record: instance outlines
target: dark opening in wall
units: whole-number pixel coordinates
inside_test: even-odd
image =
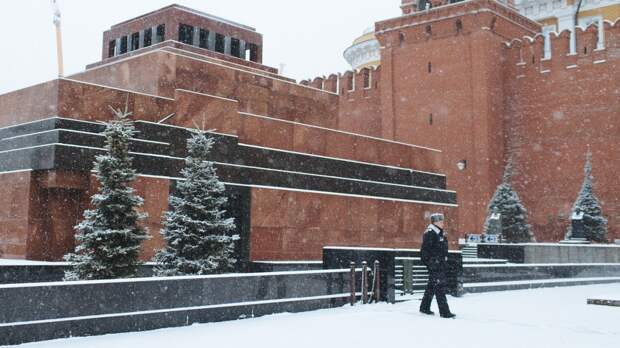
[[[194,44],[193,43],[193,39],[194,27],[189,25],[184,24],[180,24],[179,27],[179,31],[178,40],[183,43],[190,45]]]
[[[583,49],[584,56],[585,55],[586,55],[588,51],[587,48],[587,47],[586,45]]]
[[[362,70],[363,78],[363,84],[365,89],[370,88],[371,85],[371,81],[370,70],[366,68]]]
[[[347,86],[346,86],[348,91],[354,91],[355,87],[355,83],[354,76],[351,72],[351,74],[347,75],[347,83],[346,81]]]
[[[225,36],[221,34],[217,33],[216,32],[215,39],[215,51],[221,53],[225,53]]]
[[[240,57],[241,56],[240,45],[240,40],[235,38],[231,38],[231,55],[236,57]]]
[[[128,45],[128,37],[126,36],[124,36],[120,38],[120,47],[119,54],[123,54],[127,53]]]
[[[463,27],[462,21],[460,20],[461,19],[457,20],[455,24],[457,33],[458,33],[462,31]]]
[[[433,125],[433,115],[431,112],[429,115],[429,125]]]
[[[155,43],[159,43],[164,41],[165,39],[165,24],[160,24],[162,25],[157,26],[156,31],[156,38]]]
[[[244,54],[246,58],[244,59],[249,59],[251,51],[250,53],[250,44],[247,44],[246,42],[245,50],[245,54]]]
[[[405,39],[406,38],[404,33],[403,32],[399,32],[399,45],[402,45],[404,43]]]
[[[202,29],[200,29],[199,32],[199,47],[207,49],[208,47],[208,41],[209,31]]]
[[[255,44],[247,44],[249,51],[250,60],[254,62],[258,62],[258,46]]]
[[[432,27],[431,25],[427,25],[425,29],[425,31],[428,36],[432,35]]]
[[[116,52],[116,40],[110,40],[108,46],[108,57],[112,57],[115,56]]]
[[[151,46],[152,42],[152,35],[153,31],[152,28],[149,28],[144,31],[143,46],[144,47],[146,47]]]
[[[536,62],[535,56],[533,54],[532,56],[532,64],[535,64]]]
[[[431,8],[432,4],[427,0],[418,0],[418,10],[424,10],[428,8]]]
[[[428,62],[428,73],[432,73],[432,63],[430,62]]]
[[[140,40],[139,42],[140,37],[140,33],[138,32],[131,34],[131,49],[132,51],[137,50],[140,48]]]

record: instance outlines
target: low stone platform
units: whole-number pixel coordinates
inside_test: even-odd
[[[597,299],[596,299],[588,299],[587,302],[588,304],[597,305],[612,306],[616,307],[620,307],[620,300]]]
[[[512,263],[536,264],[555,263],[620,263],[620,245],[608,244],[592,244],[588,245],[578,244],[542,243],[525,243],[521,244],[478,244],[478,257],[482,258],[497,259],[505,259]]]
[[[600,277],[596,278],[565,278],[555,279],[533,280],[514,281],[504,282],[474,283],[462,285],[466,293],[476,293],[498,291],[520,290],[541,288],[573,286],[603,284],[620,283],[620,277]]]
[[[217,275],[156,278],[137,278],[131,279],[0,285],[0,345],[11,345],[62,338],[142,331],[191,325],[197,323],[226,321],[286,312],[291,313],[343,306],[351,296],[349,289],[350,269],[311,271]],[[356,279],[361,278],[361,269],[357,269]]]
[[[505,282],[510,281],[523,281],[553,279],[586,278],[601,277],[620,277],[620,264],[590,263],[588,264],[490,264],[486,265],[476,264],[464,264],[463,269],[463,283],[467,284],[472,283]]]
[[[463,290],[467,293],[528,289],[535,288],[599,284],[620,282],[620,264],[595,263],[581,264],[511,264],[463,264]]]

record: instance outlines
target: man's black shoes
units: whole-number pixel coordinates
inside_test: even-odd
[[[441,317],[444,318],[455,318],[456,316],[456,315],[452,313],[450,313],[443,315],[442,313]]]
[[[420,309],[420,312],[427,315],[434,315],[434,312],[430,310],[424,310]]]

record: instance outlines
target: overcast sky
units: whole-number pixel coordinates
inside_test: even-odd
[[[398,16],[400,0],[168,0],[58,0],[62,13],[63,42],[65,59],[65,74],[69,75],[83,70],[85,65],[100,60],[102,35],[111,25],[168,5],[176,3],[254,27],[264,35],[264,64],[278,68],[281,62],[285,64],[284,74],[298,80],[348,70],[349,66],[341,55],[345,48],[366,29],[377,21]],[[0,0],[0,32],[3,36],[0,54],[0,94],[55,78],[57,73],[55,43],[55,34],[49,0]]]

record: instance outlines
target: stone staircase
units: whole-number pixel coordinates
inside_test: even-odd
[[[464,245],[463,245],[461,249],[463,257],[463,259],[473,259],[478,258],[477,251],[477,244],[469,243]]]

